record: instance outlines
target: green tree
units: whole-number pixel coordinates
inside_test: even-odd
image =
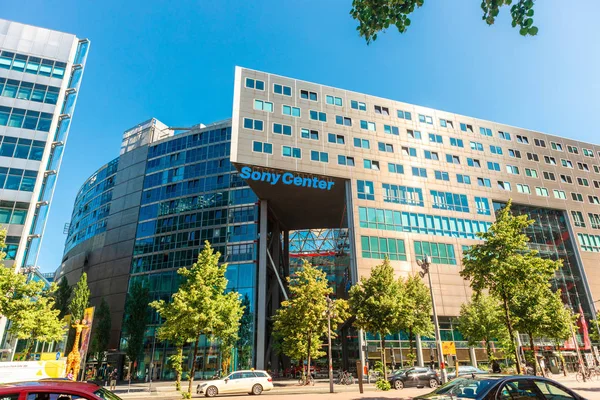
[[[108,349],[112,325],[111,322],[111,318],[110,307],[104,298],[102,298],[101,303],[95,314],[94,323],[94,336],[91,345],[91,352],[96,358],[98,364],[101,364],[104,358],[104,354]]]
[[[407,332],[409,337],[409,354],[414,354],[413,341],[413,336],[431,336],[434,332],[434,326],[431,319],[432,311],[432,303],[429,289],[418,275],[411,275],[405,280],[400,281],[403,294],[403,316],[398,320],[399,324],[394,331],[402,331]],[[414,355],[409,358],[414,362]]]
[[[273,334],[278,344],[279,350],[294,360],[307,361],[307,371],[310,371],[311,359],[325,355],[322,346],[322,342],[327,333],[327,296],[333,294],[333,290],[328,284],[326,273],[314,267],[307,261],[303,259],[303,267],[293,276],[287,278],[290,292],[290,298],[282,302],[274,317]],[[333,300],[332,336],[335,336],[335,327],[347,317],[347,302],[342,299]]]
[[[534,222],[525,215],[514,216],[511,212],[511,200],[498,212],[495,221],[491,226],[488,232],[476,234],[484,242],[472,246],[464,253],[463,264],[463,270],[459,273],[462,277],[471,281],[470,285],[476,294],[486,290],[501,301],[504,323],[507,328],[509,336],[513,343],[515,331],[513,317],[510,309],[511,301],[521,294],[547,284],[561,265],[561,260],[554,261],[539,257],[537,252],[528,248],[528,238],[523,231]],[[517,350],[513,344],[512,349],[515,353],[515,360],[519,359]],[[520,364],[516,364],[517,373],[520,373]]]
[[[599,320],[598,315],[596,315],[596,318],[591,320],[588,326],[590,340],[594,343],[600,343],[600,336],[598,330],[599,325],[600,321]]]
[[[129,370],[131,376],[131,366],[136,364],[143,350],[144,340],[147,325],[149,321],[148,305],[149,303],[149,289],[143,285],[140,281],[136,280],[130,286],[125,305],[125,317],[122,328],[123,334],[126,344],[125,352],[129,360]]]
[[[90,291],[87,280],[87,273],[84,272],[75,286],[73,290],[72,298],[69,303],[68,310],[71,315],[73,320],[82,320],[84,316],[85,309],[89,307],[89,303]]]
[[[58,285],[57,289],[54,294],[55,299],[55,303],[54,305],[55,309],[59,310],[59,320],[69,313],[69,301],[73,292],[72,286],[71,288],[66,277],[67,276],[63,276]]]
[[[198,261],[189,268],[179,268],[178,273],[184,278],[177,292],[173,294],[171,301],[175,306],[173,325],[180,327],[186,341],[194,343],[193,360],[192,367],[190,372],[187,396],[191,396],[194,377],[200,337],[204,335],[208,338],[220,340],[219,335],[226,335],[233,331],[238,332],[242,310],[238,292],[232,292],[225,293],[228,281],[225,276],[227,264],[219,264],[220,253],[214,251],[209,242],[206,240],[204,247],[198,256]],[[156,308],[165,307],[161,302],[152,305]],[[168,317],[163,325],[171,324]]]
[[[22,310],[20,318],[14,319],[9,330],[20,339],[26,339],[27,343],[24,351],[26,361],[30,358],[31,351],[35,342],[45,342],[58,341],[62,339],[64,332],[64,325],[58,317],[59,310],[54,309],[54,298],[51,296],[53,288],[47,291],[40,291],[36,296],[31,298],[28,305]]]
[[[419,7],[423,6],[425,0],[353,0],[350,15],[360,23],[356,30],[369,43],[377,39],[378,33],[387,29],[391,26],[395,26],[400,33],[404,33],[411,24],[410,15]],[[514,5],[512,0],[482,0],[481,5],[483,13],[482,19],[489,25],[493,25],[499,13],[501,7],[513,4],[510,10],[513,27],[520,26],[519,33],[524,36],[536,36],[539,28],[533,26],[534,0],[516,0]]]
[[[477,346],[482,342],[484,342],[489,361],[495,358],[491,348],[491,342],[495,339],[501,340],[508,337],[508,333],[504,324],[501,304],[496,298],[482,293],[476,295],[467,303],[462,304],[460,314],[458,318],[458,329],[467,340],[470,346]]]
[[[359,283],[352,287],[349,294],[349,301],[351,313],[356,316],[355,326],[368,332],[379,335],[381,342],[381,358],[383,362],[384,379],[387,378],[385,355],[385,336],[396,332],[401,324],[401,319],[405,317],[404,308],[406,301],[401,277],[397,281],[394,277],[394,271],[387,256],[383,262],[372,269],[369,278],[361,277]]]

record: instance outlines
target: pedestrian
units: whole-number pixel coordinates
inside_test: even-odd
[[[71,380],[75,380],[74,379],[73,369],[71,369],[67,375],[67,379]]]
[[[112,391],[116,389],[116,384],[118,376],[118,372],[116,367],[111,374],[110,377],[110,390]]]
[[[494,360],[492,364],[492,372],[495,373],[501,373],[501,369],[499,364],[497,360]]]

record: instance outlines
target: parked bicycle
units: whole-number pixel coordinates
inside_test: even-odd
[[[577,382],[583,382],[585,378],[586,381],[597,380],[598,376],[595,370],[595,368],[588,368],[582,365],[580,365],[575,377],[576,377]]]
[[[338,384],[350,385],[354,383],[354,377],[346,371],[340,371],[342,370],[338,371],[338,374],[336,382]]]
[[[314,386],[315,381],[311,373],[307,375],[303,375],[299,378],[298,383],[301,386]]]

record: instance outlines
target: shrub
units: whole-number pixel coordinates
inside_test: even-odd
[[[392,388],[391,387],[390,383],[386,380],[382,378],[381,378],[377,380],[375,385],[378,390],[387,391],[388,391]]]

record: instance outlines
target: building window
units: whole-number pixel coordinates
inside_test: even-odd
[[[517,191],[520,193],[527,194],[531,194],[530,188],[529,185],[523,184],[517,184]]]
[[[272,154],[272,144],[258,141],[253,141],[253,151],[255,152],[268,154]]]
[[[507,191],[511,191],[511,185],[509,182],[505,181],[497,181],[498,189]]]
[[[407,111],[399,110],[397,110],[397,117],[401,119],[410,120],[412,119],[411,113]]]
[[[573,165],[571,161],[570,160],[562,159],[561,160],[561,165],[564,167],[573,169]]]
[[[246,88],[254,89],[259,90],[264,90],[264,81],[259,80],[250,78],[246,78],[245,84]]]
[[[329,95],[326,95],[326,103],[332,105],[338,106],[342,106],[343,105],[342,98]]]
[[[453,124],[453,122],[449,120],[443,119],[440,118],[440,126],[452,129],[454,129]]]
[[[301,99],[305,99],[313,101],[317,101],[318,100],[317,93],[315,92],[310,91],[306,90],[301,90],[300,93],[300,97]]]
[[[425,168],[416,167],[412,167],[412,175],[418,177],[427,178],[427,173]]]
[[[362,258],[383,259],[386,257],[393,261],[406,261],[407,259],[404,241],[400,239],[388,238],[383,238],[371,236],[361,236]]]
[[[556,163],[556,159],[553,157],[548,156],[544,156],[544,159],[547,164],[552,165],[557,165]]]
[[[487,164],[488,169],[490,170],[499,172],[500,170],[500,164],[496,162],[494,162],[488,161]]]
[[[429,141],[430,143],[439,144],[443,144],[443,141],[442,136],[437,134],[429,133]]]
[[[45,147],[46,142],[42,141],[20,138],[9,136],[0,136],[0,140],[2,143],[0,146],[0,156],[5,157],[10,157],[40,161],[41,161]]]
[[[573,217],[574,225],[578,227],[585,227],[585,223],[583,215],[580,211],[571,211],[572,217]]]
[[[543,187],[535,187],[535,191],[536,195],[544,197],[548,197],[549,193],[548,194],[548,189]]]
[[[509,149],[509,156],[515,158],[521,158],[521,154],[519,150]]]
[[[318,140],[319,138],[319,132],[315,130],[311,130],[304,128],[302,128],[301,131],[301,137],[305,139]]]
[[[449,174],[448,172],[435,170],[434,173],[435,179],[445,181],[449,181]]]
[[[491,188],[491,180],[487,178],[477,177],[477,181],[479,186]]]
[[[563,150],[562,144],[554,142],[550,142],[551,146],[551,147],[553,150],[562,152]]]
[[[480,134],[484,135],[485,136],[493,136],[492,131],[492,130],[488,128],[480,127]]]
[[[518,143],[525,144],[529,144],[528,137],[526,136],[520,135],[516,135],[516,140]]]
[[[573,183],[572,178],[570,175],[567,175],[561,174],[560,177],[562,183],[572,184]]]
[[[290,157],[300,159],[301,157],[301,149],[299,148],[287,146],[282,146],[282,156],[286,157]]]
[[[348,126],[352,126],[352,119],[348,117],[340,116],[339,115],[335,117],[336,119],[336,124],[339,125]]]
[[[321,152],[313,150],[311,152],[311,161],[315,161],[319,162],[328,163],[328,153],[326,152]]]
[[[373,183],[372,181],[358,180],[357,181],[357,196],[359,199],[370,200],[375,200],[374,195],[374,188]]]
[[[590,149],[582,148],[583,154],[584,156],[593,158],[594,156],[594,154],[592,150]]]
[[[419,122],[429,124],[433,124],[433,120],[431,116],[429,116],[420,114],[418,115],[419,119]]]
[[[466,195],[447,192],[443,192],[435,190],[431,190],[430,193],[432,197],[433,202],[432,207],[436,209],[440,209],[461,212],[469,212],[468,200]]]
[[[540,139],[534,139],[534,143],[536,146],[545,148],[546,146],[546,144],[544,140]]]
[[[273,92],[276,94],[282,94],[280,95],[290,96],[292,95],[292,91],[291,87],[279,84],[274,84],[273,88]]]
[[[582,202],[583,202],[583,198],[582,194],[574,192],[571,192],[571,196],[573,201]]]
[[[389,108],[376,105],[375,104],[374,109],[375,113],[384,115],[389,116]]]
[[[480,160],[477,159],[467,158],[467,165],[471,167],[480,168],[481,168],[481,165]]]
[[[420,131],[407,130],[407,134],[409,138],[415,139],[419,139],[420,140],[422,138],[421,133]]]
[[[248,118],[244,118],[244,128],[252,130],[261,131],[263,130],[263,121],[261,120],[256,120]]]
[[[401,150],[402,155],[405,156],[416,157],[417,155],[416,149],[415,148],[407,147],[402,147]]]
[[[589,203],[598,205],[599,203],[600,205],[600,198],[598,196],[588,195],[588,199]]]
[[[471,185],[471,180],[470,176],[462,174],[456,174],[457,181],[458,183],[467,184]]]
[[[366,111],[366,105],[364,102],[360,102],[353,100],[351,100],[351,107],[352,109],[356,109],[362,111]]]
[[[545,171],[543,171],[543,178],[546,180],[555,181],[555,174],[551,172]]]
[[[555,189],[554,188],[553,193],[555,198],[560,199],[566,200],[566,194],[564,191]]]
[[[531,161],[539,162],[539,156],[536,154],[527,152],[527,159]]]
[[[300,108],[287,105],[282,105],[282,114],[285,115],[289,115],[295,117],[300,117],[301,115],[301,113]]]
[[[403,174],[404,174],[404,169],[402,165],[393,163],[388,163],[388,172],[392,173]]]
[[[454,247],[452,244],[446,244],[421,241],[414,241],[415,258],[422,259],[427,256],[430,256],[433,264],[457,265]]]
[[[351,167],[355,166],[355,164],[354,157],[351,157],[343,155],[338,155],[338,164],[340,165],[351,166]]]
[[[376,131],[376,126],[374,122],[364,121],[366,120],[362,120],[361,119],[360,124],[361,129],[369,130],[370,131]]]
[[[331,143],[344,145],[345,143],[345,137],[342,135],[337,135],[332,133],[328,133],[328,142]]]
[[[537,170],[528,168],[526,168],[525,171],[526,176],[533,178],[538,178],[538,174]]]
[[[0,126],[6,126],[25,129],[49,132],[52,120],[52,114],[23,109],[0,106]]]
[[[464,147],[463,140],[461,139],[450,137],[450,145],[456,147],[462,148]]]
[[[363,165],[365,169],[375,170],[376,171],[380,171],[380,166],[378,161],[365,159],[363,161]]]
[[[600,229],[600,214],[590,213],[588,213],[589,221],[590,219],[590,224],[593,229]]]
[[[289,136],[293,135],[292,134],[292,127],[289,125],[274,123],[273,126],[273,133],[275,134],[279,134]]]
[[[407,205],[411,205],[423,207],[424,205],[424,201],[422,191],[422,189],[418,188],[383,183],[382,187],[384,194],[383,198],[385,203],[386,202]]]
[[[478,151],[483,151],[483,144],[478,142],[474,142],[472,141],[471,140],[470,145],[471,150]]]
[[[273,112],[273,103],[269,102],[266,102],[261,100],[255,99],[254,102],[254,109],[257,110],[269,112]]]
[[[589,181],[585,178],[577,177],[577,179],[578,185],[588,187],[589,185]]]
[[[517,166],[507,165],[506,166],[507,173],[515,175],[519,175],[520,173],[519,169]]]
[[[460,127],[461,131],[468,132],[469,132],[473,133],[473,129],[472,125],[463,123],[460,123]]]
[[[319,112],[314,110],[310,110],[309,114],[311,120],[317,120],[321,122],[326,122],[327,120],[327,118],[326,113],[322,112]]]
[[[499,131],[499,137],[504,140],[510,141],[511,140],[511,136],[510,133],[501,131]]]
[[[503,154],[502,148],[500,146],[490,145],[490,151],[492,154],[496,154],[501,155]]]
[[[459,156],[450,154],[446,154],[446,160],[448,163],[455,164],[460,164],[460,160]]]
[[[590,172],[588,164],[579,162],[577,162],[578,168],[579,169],[588,172]]]
[[[579,233],[577,234],[580,246],[583,251],[594,252],[600,252],[600,235],[592,235]]]
[[[433,152],[428,150],[425,150],[424,153],[425,158],[431,160],[439,161],[439,156],[437,152]]]
[[[366,139],[354,138],[353,142],[355,147],[360,148],[366,149],[370,149],[370,145],[369,140]]]
[[[388,134],[392,134],[398,136],[399,136],[399,130],[397,126],[384,125],[384,133]]]

